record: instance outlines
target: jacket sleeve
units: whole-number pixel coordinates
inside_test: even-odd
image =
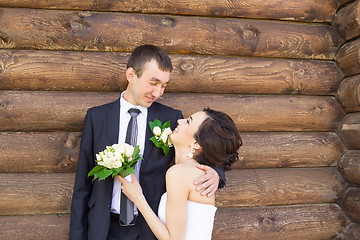
[[[92,184],[91,179],[87,177],[88,172],[95,166],[95,161],[93,155],[93,133],[90,110],[89,109],[86,115],[84,121],[80,150],[78,164],[76,173],[74,189],[73,193],[71,209],[70,226],[70,239],[75,240],[86,240],[87,238],[88,215],[89,209],[88,204],[89,198],[91,194],[92,188]]]
[[[220,178],[218,189],[225,187],[226,185],[225,173],[223,169],[218,167],[214,167],[214,169],[218,174]]]

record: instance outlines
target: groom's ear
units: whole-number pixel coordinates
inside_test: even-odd
[[[126,71],[126,79],[127,79],[129,83],[133,83],[134,82],[134,78],[137,77],[135,70],[131,67],[129,67]]]

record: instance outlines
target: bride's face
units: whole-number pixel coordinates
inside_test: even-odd
[[[204,111],[200,111],[191,115],[189,118],[185,119],[179,119],[178,121],[178,125],[171,135],[170,136],[172,143],[176,146],[182,145],[187,146],[194,143],[195,141],[194,136],[198,131],[199,128],[203,122],[208,117]]]

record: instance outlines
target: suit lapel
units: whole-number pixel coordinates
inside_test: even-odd
[[[107,132],[109,144],[113,144],[118,143],[119,131],[120,111],[120,98],[112,104],[111,104],[109,108],[107,121]]]
[[[142,163],[141,164],[140,171],[144,168],[147,163],[148,162],[149,162],[148,158],[151,152],[153,151],[154,145],[151,140],[149,140],[152,136],[152,132],[148,123],[156,118],[158,118],[158,116],[155,111],[153,105],[152,106],[148,108],[148,113],[146,125],[145,145]]]

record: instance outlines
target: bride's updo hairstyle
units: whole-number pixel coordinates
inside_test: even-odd
[[[223,170],[230,170],[232,163],[238,160],[238,150],[242,144],[242,141],[236,126],[232,119],[225,113],[207,108],[203,110],[208,117],[203,122],[199,128],[198,132],[195,135],[195,139],[202,148],[201,152],[195,154],[194,159],[198,161],[201,165],[202,164],[213,166],[215,165],[223,168]]]

